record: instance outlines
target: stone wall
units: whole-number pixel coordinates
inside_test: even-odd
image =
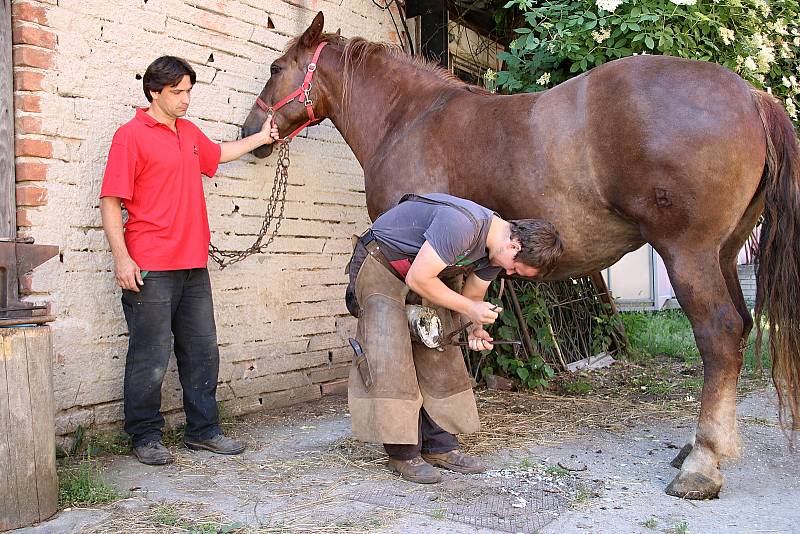
[[[325,12],[327,30],[380,41],[395,41],[397,37],[389,14],[368,0],[315,0],[299,3],[274,0],[19,0],[13,2],[13,54],[15,67],[17,216],[20,235],[34,237],[37,243],[60,245],[61,253],[25,280],[22,287],[32,301],[47,301],[58,319],[53,324],[57,434],[66,436],[77,428],[118,424],[122,416],[122,384],[127,334],[112,270],[113,263],[101,226],[98,197],[108,148],[115,129],[132,117],[136,106],[147,106],[139,80],[147,65],[160,54],[173,54],[187,58],[199,74],[188,116],[215,141],[233,140],[268,75],[268,67],[291,38],[304,30],[319,9]],[[293,141],[285,219],[269,251],[222,271],[211,266],[221,357],[219,397],[229,413],[244,413],[313,399],[343,389],[351,352],[345,341],[355,324],[344,308],[344,268],[350,248],[349,237],[367,225],[362,169],[336,130],[326,121]],[[262,161],[249,157],[221,166],[216,177],[205,181],[213,243],[223,248],[244,248],[259,229],[274,177],[275,156]],[[182,418],[180,389],[173,362],[165,382],[163,406],[172,424]]]

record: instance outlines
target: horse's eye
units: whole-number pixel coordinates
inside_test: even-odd
[[[281,69],[280,66],[273,64],[270,68],[272,76],[273,75],[275,75],[279,73]]]

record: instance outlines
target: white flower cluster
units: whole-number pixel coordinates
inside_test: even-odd
[[[769,5],[766,0],[754,0],[754,6],[760,10],[763,16],[769,16],[771,13],[771,9]]]
[[[617,7],[622,4],[624,0],[596,0],[596,5],[599,9],[604,10],[610,12],[614,12]]]
[[[729,45],[734,42],[735,38],[735,33],[730,29],[725,27],[721,27],[717,30],[722,40],[725,45]]]
[[[789,35],[785,21],[778,20],[770,25],[771,29],[776,33],[780,35],[785,35],[783,36]]]
[[[599,31],[592,31],[591,34],[594,39],[597,43],[601,43],[610,38],[611,34],[611,28],[605,28]]]
[[[696,0],[670,0],[673,4],[680,5],[694,5],[697,3]]]
[[[798,111],[795,103],[792,97],[787,97],[785,100],[785,105],[787,113],[794,119],[798,119]]]
[[[769,72],[771,66],[776,60],[774,43],[768,39],[761,33],[755,33],[749,41],[751,48],[757,50],[755,58],[749,56],[745,60],[744,66],[749,70],[760,73],[765,73]]]
[[[547,85],[550,81],[551,76],[549,72],[546,72],[540,76],[536,81],[537,85],[543,86]]]

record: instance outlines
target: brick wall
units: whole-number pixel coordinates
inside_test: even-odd
[[[53,325],[55,362],[54,377],[58,435],[70,434],[75,428],[116,424],[121,420],[122,383],[127,335],[112,270],[113,262],[102,231],[97,199],[110,140],[117,127],[131,118],[136,106],[146,106],[139,78],[153,58],[168,53],[189,59],[199,75],[188,117],[215,141],[233,140],[266,78],[268,67],[291,38],[305,29],[318,9],[325,12],[327,29],[380,41],[397,40],[390,17],[368,0],[311,0],[305,3],[264,0],[17,0],[13,2],[13,56],[15,64],[17,217],[20,234],[33,236],[39,244],[59,244],[62,254],[36,270],[22,285],[32,300],[49,302],[57,320]],[[337,132],[327,121],[293,142],[285,221],[268,254],[256,256],[223,271],[211,268],[221,360],[219,398],[233,414],[311,400],[343,389],[350,355],[345,340],[355,325],[343,306],[344,268],[349,252],[349,236],[367,225],[362,170]],[[224,249],[249,246],[260,225],[274,176],[274,158],[258,160],[249,157],[221,166],[216,177],[205,182],[213,242]],[[164,406],[172,423],[181,418],[179,385],[173,362],[164,385]]]

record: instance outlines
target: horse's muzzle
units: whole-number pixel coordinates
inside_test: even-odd
[[[273,150],[273,143],[268,145],[263,145],[250,152],[255,156],[262,159],[270,156]],[[250,118],[248,118],[241,130],[241,136],[243,139],[256,133],[260,130],[261,126],[260,123],[257,128],[248,124],[250,122]]]
[[[253,156],[261,159],[266,158],[270,156],[273,150],[273,143],[268,145],[263,145],[257,148],[252,151]]]

